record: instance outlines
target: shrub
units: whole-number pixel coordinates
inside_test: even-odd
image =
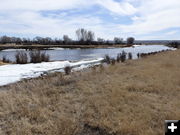
[[[41,52],[38,50],[39,51],[35,50],[37,51],[32,51],[29,53],[30,57],[30,62],[33,63],[47,62],[50,60],[50,56],[45,53],[46,52]]]
[[[180,42],[174,41],[172,43],[171,41],[168,45],[172,47],[177,48],[179,49],[180,47]]]
[[[41,54],[41,61],[48,62],[50,61],[50,56],[48,55],[44,52],[42,53]]]
[[[7,56],[3,56],[2,61],[2,62],[6,63],[10,63],[11,61],[10,60],[5,57]]]
[[[140,53],[138,53],[137,56],[137,58],[140,58]]]
[[[119,64],[121,57],[121,55],[123,54],[119,53],[117,56],[117,59],[116,59]]]
[[[123,50],[120,58],[121,62],[125,62],[126,58],[126,54],[128,54],[124,51]]]
[[[26,53],[24,52],[17,52],[15,56],[16,60],[16,63],[19,64],[27,64],[28,62],[28,57]]]
[[[111,60],[111,64],[114,65],[115,65],[116,61],[113,57]]]
[[[64,69],[65,74],[68,75],[71,73],[71,69],[73,69],[69,66],[66,66]]]
[[[40,63],[41,61],[41,56],[40,51],[36,51],[38,50],[34,51],[30,51],[29,55],[30,57],[30,62],[33,63]]]
[[[130,61],[133,57],[131,52],[129,52],[128,55],[128,59],[130,59]]]
[[[107,62],[105,63],[110,64],[111,63],[111,59],[109,55],[105,55],[104,62]]]

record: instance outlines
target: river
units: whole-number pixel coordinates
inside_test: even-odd
[[[161,45],[142,45],[140,46],[133,47],[119,48],[106,48],[98,49],[100,48],[84,49],[69,49],[57,48],[53,48],[46,50],[42,50],[43,52],[45,51],[46,53],[46,54],[50,55],[50,61],[74,61],[85,60],[89,60],[93,59],[105,57],[103,56],[108,55],[112,57],[116,57],[119,52],[120,54],[123,50],[128,53],[129,52],[131,52],[133,56],[134,59],[137,58],[137,53],[144,53],[153,52],[170,49],[169,47]],[[29,53],[30,52],[23,49],[6,49],[8,50],[4,50],[0,51],[0,59],[2,59],[4,55],[5,56],[11,61],[15,61],[15,55],[17,52],[18,51],[22,51],[27,53],[28,55]]]

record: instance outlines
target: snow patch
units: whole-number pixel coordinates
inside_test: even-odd
[[[38,77],[48,72],[63,72],[63,68],[67,66],[71,66],[72,67],[74,71],[80,70],[91,66],[93,65],[100,64],[100,60],[101,61],[104,59],[102,58],[98,58],[100,59],[86,61],[72,62],[67,61],[47,62],[35,64],[26,64],[22,65],[18,64],[14,64],[8,65],[0,66],[0,86],[6,85],[12,83],[17,82],[23,79],[34,78]]]
[[[0,51],[5,52],[19,51],[27,51],[24,49],[5,49]]]
[[[47,48],[50,50],[64,50],[64,48]]]

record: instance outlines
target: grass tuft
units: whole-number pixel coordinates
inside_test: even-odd
[[[28,57],[26,53],[27,52],[18,51],[20,52],[17,52],[15,56],[16,62],[16,64],[27,64],[28,62]]]
[[[112,63],[111,62],[111,59],[109,55],[105,55],[104,62],[108,64]]]
[[[36,63],[45,62],[49,62],[50,58],[51,57],[44,52],[40,52],[39,50],[35,50],[37,51],[32,51],[29,53],[30,57],[30,63]]]
[[[72,68],[70,66],[66,66],[64,69],[65,74],[68,75],[71,73]]]

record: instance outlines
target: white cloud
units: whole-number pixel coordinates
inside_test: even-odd
[[[165,0],[167,1],[161,0],[150,0],[152,1],[142,2],[142,4],[139,8],[138,13],[139,13],[139,17],[136,17],[136,16],[132,18],[133,22],[132,24],[128,25],[121,25],[120,28],[125,32],[130,32],[138,34],[147,34],[153,32],[161,31],[166,29],[179,27],[180,29],[180,18],[178,17],[180,13],[180,8],[179,10],[180,5],[180,1],[178,0]]]
[[[166,35],[173,35],[177,33],[179,31],[175,30],[173,31],[167,32]]]
[[[92,3],[87,1],[81,0],[1,0],[0,9],[1,10],[29,10],[33,11],[48,10],[64,10],[76,8],[87,6],[88,6]]]
[[[75,30],[78,28],[82,27],[86,27],[88,26],[90,28],[101,24],[101,20],[99,18],[90,16],[91,15],[83,16],[63,17],[57,18],[45,17],[40,14],[41,13],[35,12],[27,12],[29,11],[21,13],[22,12],[15,12],[12,14],[7,18],[6,19],[5,17],[6,21],[0,21],[0,31],[3,32],[13,33],[15,32],[19,34],[24,34],[22,33],[39,35],[43,36],[62,37],[63,34],[67,34],[70,36],[74,37]],[[4,26],[6,27],[1,27]]]
[[[131,15],[135,13],[136,13],[136,9],[131,4],[127,2],[117,2],[113,0],[97,0],[97,3],[103,7],[114,13],[121,15]]]
[[[98,37],[100,36],[106,38],[112,38],[113,35],[117,35],[113,32],[118,31],[112,23],[105,23],[97,17],[90,14],[86,15],[81,15],[81,14],[74,16],[70,16],[70,17],[66,14],[57,15],[57,17],[53,16],[43,16],[39,11],[63,10],[67,10],[71,9],[77,10],[82,9],[82,10],[92,6],[93,5],[98,5],[106,9],[115,14],[122,15],[128,14],[132,14],[136,11],[131,5],[125,2],[116,2],[112,0],[104,0],[106,1],[98,0],[87,1],[81,0],[65,0],[67,1],[61,0],[6,0],[1,0],[0,9],[0,33],[6,33],[31,34],[45,36],[62,37],[62,34],[67,34],[70,36],[74,37],[74,31],[78,28],[84,27],[85,28],[90,29],[96,32]]]
[[[113,0],[93,0],[89,1],[81,0],[1,0],[0,7],[0,32],[3,33],[31,34],[43,36],[62,37],[63,34],[67,34],[74,38],[75,36],[74,31],[78,28],[83,27],[92,30],[96,33],[97,37],[101,37],[111,39],[115,36],[123,36],[121,37],[134,36],[140,39],[145,38],[149,38],[157,37],[161,38],[174,37],[178,38],[177,34],[180,31],[170,31],[165,33],[161,33],[161,36],[153,35],[154,33],[163,31],[168,29],[175,28],[180,29],[180,20],[179,16],[180,12],[180,0],[121,0],[120,2]],[[121,16],[129,18],[129,16],[132,20],[132,23],[125,24],[118,24],[112,21],[106,21],[95,15],[90,13],[78,14],[71,16],[67,16],[69,14],[65,12],[70,10],[74,12],[81,10],[81,11],[85,11],[89,8],[95,6],[95,5],[107,10],[111,15],[115,15],[116,19]],[[53,11],[55,10],[59,10],[64,12],[53,15],[45,16],[39,11]]]

